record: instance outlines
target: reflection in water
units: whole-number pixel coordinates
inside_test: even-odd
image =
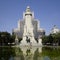
[[[35,53],[36,55],[42,52],[42,47],[38,48],[37,47],[24,47],[24,48],[23,47],[21,49],[23,51],[24,58],[25,60],[36,60],[34,59]],[[36,53],[38,53],[36,54]],[[37,57],[37,56],[36,57]]]
[[[0,47],[0,60],[59,60],[60,58],[60,48],[57,48],[53,47],[55,48],[51,47],[38,47],[40,48],[34,47]]]
[[[23,47],[15,49],[15,52],[17,56],[20,56],[18,57],[22,60],[23,57],[23,60],[33,60],[35,53],[39,52],[40,54],[42,51],[42,47],[39,48],[35,47]],[[17,60],[16,58],[15,60]]]

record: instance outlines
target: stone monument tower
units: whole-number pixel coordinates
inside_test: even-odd
[[[14,29],[13,28],[14,36],[15,34],[18,38],[22,38],[21,43],[20,41],[20,46],[24,46],[22,45],[26,46],[24,45],[30,45],[34,46],[38,44],[41,45],[42,45],[42,39],[41,38],[44,34],[45,36],[45,30],[41,28],[40,29],[39,20],[37,19],[35,19],[34,14],[35,13],[31,11],[29,6],[28,5],[25,12],[23,12],[23,19],[20,19],[18,22],[18,27]],[[38,42],[38,43],[37,44],[37,42]]]
[[[24,30],[23,34],[23,38],[21,42],[21,45],[30,45],[28,44],[33,45],[37,43],[34,37],[34,33],[33,32],[34,28],[33,27],[32,20],[33,16],[32,18],[33,15],[31,11],[30,12],[30,7],[28,5],[26,11],[24,15],[25,21]]]

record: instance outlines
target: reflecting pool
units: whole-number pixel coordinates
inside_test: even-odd
[[[0,47],[0,60],[60,60],[60,47]]]

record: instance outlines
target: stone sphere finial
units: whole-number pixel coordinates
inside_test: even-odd
[[[30,6],[27,6],[27,9],[30,9]]]
[[[27,6],[26,11],[26,12],[30,12],[30,6]]]

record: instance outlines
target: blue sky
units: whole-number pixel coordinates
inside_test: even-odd
[[[60,30],[60,0],[0,0],[0,31],[7,31],[11,33],[13,28],[16,28],[17,26],[17,24],[18,20],[23,18],[23,11],[25,11],[26,7],[29,6],[30,6],[31,10],[34,11],[35,17],[37,19],[39,19],[40,23],[40,27],[44,29],[45,29],[46,33],[48,34],[53,26],[53,25],[57,25]]]

